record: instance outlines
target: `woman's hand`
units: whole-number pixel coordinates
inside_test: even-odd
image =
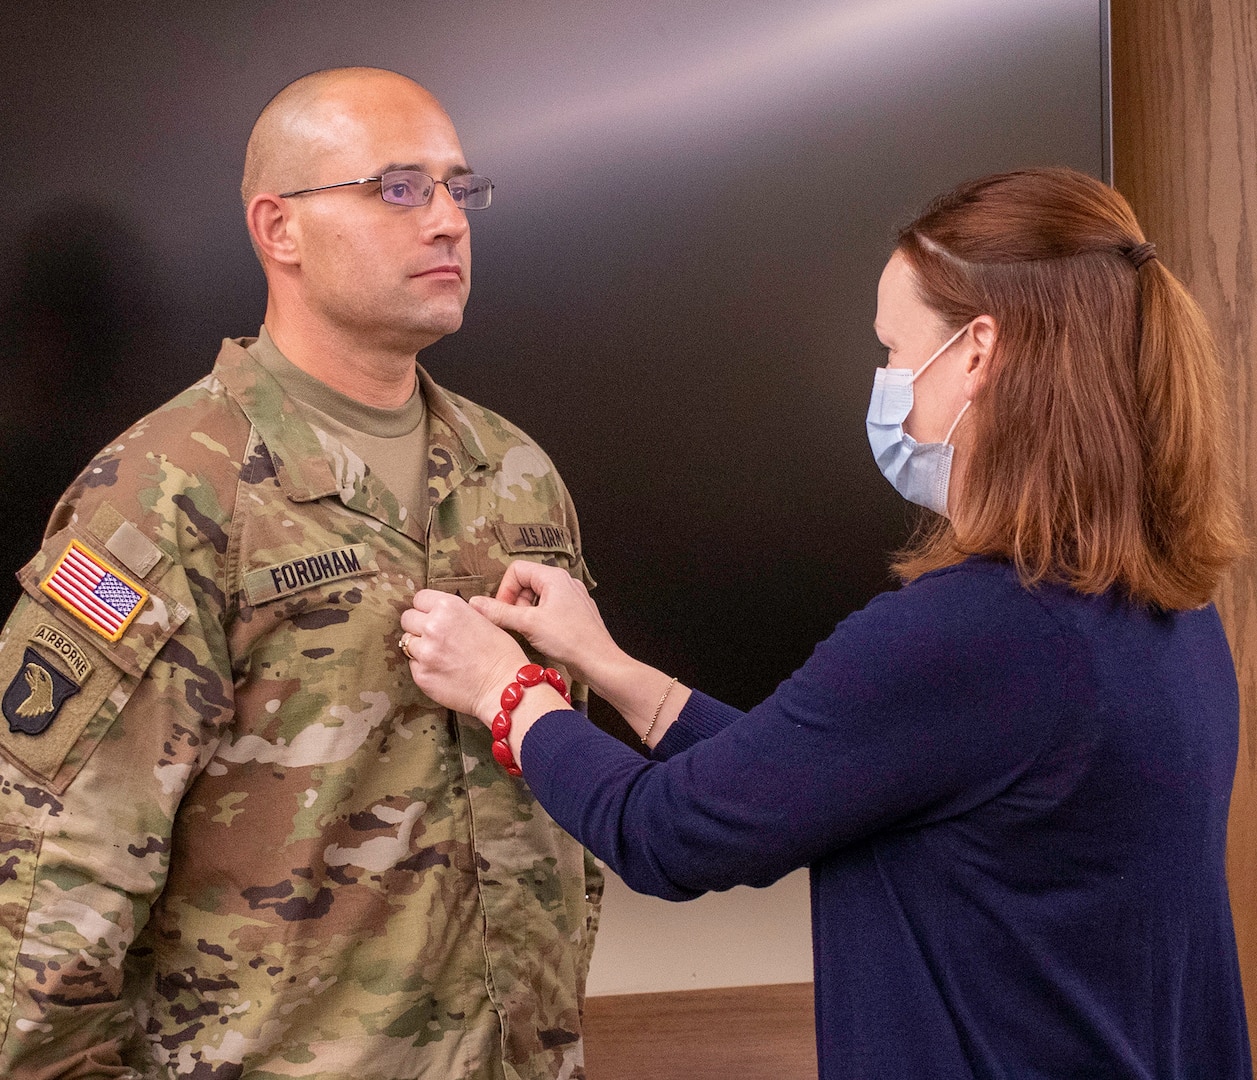
[[[469,605],[497,626],[520,633],[545,656],[566,665],[574,678],[591,685],[597,692],[614,667],[622,665],[628,659],[611,638],[585,585],[561,569],[526,561],[516,561],[509,566],[496,598],[473,596]]]
[[[521,666],[529,661],[517,642],[458,597],[435,590],[423,590],[415,594],[411,608],[401,614],[401,627],[409,637],[402,637],[412,676],[419,688],[444,707],[475,716],[488,726],[500,707],[500,694]]]
[[[500,627],[520,633],[544,655],[566,665],[573,678],[584,683],[615,708],[651,748],[656,745],[688,700],[690,691],[661,672],[629,657],[611,638],[584,584],[561,569],[520,560],[510,565],[495,599],[474,596],[469,604]]]

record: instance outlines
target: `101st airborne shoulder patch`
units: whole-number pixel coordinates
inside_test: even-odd
[[[118,641],[142,608],[149,595],[140,585],[124,575],[81,543],[72,540],[47,576],[39,584],[43,592],[98,634],[111,642]]]
[[[24,653],[22,666],[4,693],[0,708],[11,732],[34,736],[42,734],[50,725],[65,701],[80,691],[80,686],[64,675],[48,660],[28,646]]]

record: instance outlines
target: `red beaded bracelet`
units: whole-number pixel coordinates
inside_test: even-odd
[[[512,776],[521,776],[521,770],[515,760],[508,742],[511,728],[511,714],[523,697],[525,689],[546,682],[561,694],[567,703],[571,705],[571,698],[562,675],[553,668],[544,668],[540,665],[531,663],[521,666],[514,679],[503,691],[500,699],[502,708],[494,717],[491,727],[493,737],[492,752],[495,759]]]

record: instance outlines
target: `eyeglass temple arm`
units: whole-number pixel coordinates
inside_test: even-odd
[[[306,189],[297,190],[284,193],[280,193],[279,197],[284,198],[302,194],[348,186],[354,186],[379,181],[383,178],[379,176],[369,176],[343,182]]]

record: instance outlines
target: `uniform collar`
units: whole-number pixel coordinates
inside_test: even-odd
[[[384,508],[392,499],[381,500],[374,477],[342,486],[333,467],[341,445],[325,447],[294,401],[284,394],[279,384],[247,350],[257,338],[224,339],[215,363],[214,375],[222,382],[259,433],[272,460],[279,483],[289,499],[300,503],[337,495],[346,505],[371,514],[395,528],[403,528],[393,512]],[[455,398],[437,385],[420,365],[416,364],[420,390],[430,415],[430,437],[428,471],[431,502],[438,502],[470,473],[489,464],[482,442]],[[401,530],[414,533],[414,527]]]

